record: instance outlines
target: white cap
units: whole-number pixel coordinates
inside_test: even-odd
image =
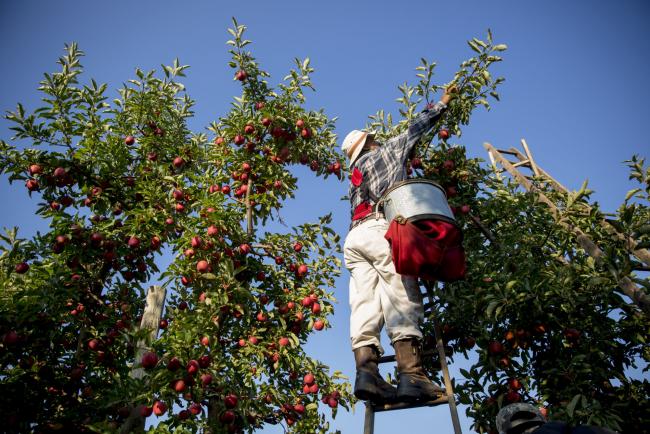
[[[342,151],[347,155],[350,160],[350,164],[351,166],[358,157],[362,150],[368,137],[374,137],[374,134],[361,131],[357,130],[352,130],[345,138],[342,145]]]

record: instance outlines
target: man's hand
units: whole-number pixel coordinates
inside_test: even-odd
[[[458,92],[458,87],[454,84],[452,84],[446,88],[444,93],[441,98],[440,101],[446,105],[451,101],[451,99],[455,97]]]

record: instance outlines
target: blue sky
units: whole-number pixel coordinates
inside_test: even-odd
[[[240,91],[227,62],[226,32],[233,16],[247,26],[252,51],[276,84],[293,65],[293,57],[310,57],[316,70],[313,79],[317,91],[308,95],[307,105],[338,117],[337,130],[339,137],[365,124],[368,115],[380,108],[396,113],[397,85],[407,80],[414,81],[414,70],[421,56],[438,62],[436,74],[440,83],[449,80],[461,61],[472,54],[464,41],[474,36],[483,37],[490,27],[496,40],[510,46],[494,73],[507,77],[501,89],[502,102],[493,104],[491,112],[478,109],[459,142],[467,146],[470,155],[488,158],[481,145],[487,141],[503,148],[515,146],[525,137],[538,164],[570,189],[577,189],[586,178],[604,210],[613,212],[631,187],[622,161],[634,154],[648,155],[650,140],[647,135],[650,65],[647,44],[650,39],[650,4],[644,1],[464,1],[305,1],[189,2],[116,0],[111,2],[61,1],[0,2],[0,53],[3,61],[0,85],[0,109],[11,110],[20,101],[30,110],[38,105],[37,85],[43,72],[56,70],[55,62],[66,42],[76,41],[87,55],[82,62],[86,69],[85,77],[108,83],[114,97],[116,87],[134,75],[134,68],[153,69],[178,57],[182,63],[191,65],[185,83],[191,96],[197,100],[196,115],[190,125],[196,132],[227,111],[232,97]],[[289,224],[299,224],[329,212],[334,213],[334,228],[344,235],[348,224],[347,204],[339,200],[346,192],[345,184],[315,180],[308,171],[298,170],[300,189],[295,200],[288,203],[282,215]],[[335,290],[339,303],[330,331],[316,335],[308,345],[309,353],[353,377],[354,370],[348,337],[347,275],[344,271]],[[414,432],[430,431],[434,425],[440,434],[452,433],[447,407],[378,414],[375,434],[389,434],[409,426]],[[20,226],[24,236],[46,227],[34,216],[35,202],[28,200],[23,184],[10,185],[2,178],[0,192],[4,204],[0,217],[0,226]],[[363,432],[363,405],[353,414],[340,413],[333,425],[344,433]],[[0,120],[0,138],[10,141],[9,123]],[[458,359],[452,368],[456,371],[465,364]],[[264,433],[280,433],[278,428],[268,428]],[[463,417],[464,431],[469,433],[468,422]]]

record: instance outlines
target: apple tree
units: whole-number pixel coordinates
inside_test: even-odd
[[[235,23],[232,33],[232,65],[243,87],[230,112],[209,127],[213,134],[193,133],[186,127],[194,105],[179,79],[187,68],[176,61],[160,74],[138,70],[113,101],[106,99],[106,85],[80,83],[82,53],[74,43],[67,47],[59,72],[45,75],[40,87],[44,105],[30,114],[20,105],[6,116],[15,132],[14,145],[1,141],[0,166],[11,182],[23,183],[27,194],[38,200],[38,214],[48,222],[48,230],[29,239],[20,239],[15,228],[2,235],[0,341],[2,424],[10,432],[107,432],[145,429],[143,419],[155,414],[151,432],[251,432],[267,423],[284,423],[291,432],[326,432],[329,424],[320,406],[335,414],[339,405],[348,407],[351,399],[349,383],[338,373],[306,355],[302,347],[310,334],[329,327],[328,316],[333,313],[331,288],[340,264],[334,254],[339,251],[338,238],[328,226],[330,216],[322,217],[318,223],[298,225],[287,233],[264,231],[266,224],[279,219],[279,209],[297,186],[290,164],[308,164],[317,175],[340,177],[340,156],[336,153],[332,121],[321,111],[304,110],[304,88],[311,88],[309,60],[301,61],[276,91],[245,46],[244,27]],[[160,334],[143,352],[139,345],[151,331],[139,329],[147,285],[158,278],[169,291],[165,315],[160,321]],[[163,251],[176,256],[157,278]],[[20,411],[24,403],[38,403],[34,412]]]
[[[647,340],[649,329],[647,296],[641,293],[649,289],[648,271],[648,198],[650,173],[639,156],[630,160],[631,176],[640,186],[630,192],[615,215],[608,215],[588,199],[591,192],[584,186],[580,191],[567,194],[553,190],[543,177],[533,181],[536,191],[525,192],[510,178],[497,174],[477,158],[468,158],[465,146],[451,141],[454,135],[459,137],[475,106],[489,107],[488,97],[499,98],[495,88],[502,80],[493,78],[488,70],[505,46],[493,43],[490,33],[485,41],[474,39],[468,43],[477,56],[463,63],[454,80],[461,92],[439,124],[418,146],[410,164],[413,176],[434,180],[444,187],[464,238],[468,270],[464,280],[444,283],[422,282],[434,298],[432,318],[440,323],[449,359],[463,355],[473,362],[454,386],[461,403],[466,404],[476,432],[495,432],[495,416],[503,405],[523,401],[538,405],[553,420],[608,427],[621,432],[641,432],[650,423],[649,402],[650,383],[639,372],[647,372],[649,359]],[[421,101],[429,102],[429,94],[440,88],[430,83],[435,64],[424,62],[418,69],[419,84],[400,86],[401,118],[396,124],[380,110],[368,124],[386,137],[401,132]],[[641,288],[638,299],[631,300],[618,285],[625,277]],[[425,322],[429,345],[434,345],[432,320]],[[585,236],[598,246],[601,253],[593,255]],[[541,191],[557,209],[539,201]],[[434,373],[439,363],[432,359],[429,366]]]

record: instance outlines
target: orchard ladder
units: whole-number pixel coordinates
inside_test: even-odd
[[[445,393],[439,398],[429,401],[419,401],[411,403],[403,402],[377,405],[366,400],[365,408],[364,434],[374,434],[375,413],[388,411],[399,410],[423,407],[433,407],[446,404],[449,405],[454,433],[457,434],[462,434],[456,404],[454,397],[453,388],[450,378],[441,330],[438,324],[430,313],[433,303],[433,295],[432,288],[427,286],[427,290],[423,297],[428,297],[429,301],[424,304],[425,309],[425,313],[434,323],[436,346],[444,381],[444,386]],[[396,361],[395,355],[388,355],[380,358],[379,363],[387,363]],[[435,352],[423,352],[422,356],[433,356]]]
[[[507,150],[497,149],[489,143],[484,143],[484,147],[487,151],[494,170],[498,178],[506,170],[516,182],[528,191],[536,194],[538,201],[547,205],[559,225],[574,233],[576,241],[587,254],[595,259],[597,263],[602,262],[604,253],[589,236],[576,227],[564,221],[558,208],[543,192],[533,184],[532,180],[540,181],[557,192],[568,194],[568,189],[561,184],[536,164],[526,142],[523,138],[521,141],[524,153],[513,147]],[[638,248],[635,239],[620,233],[609,221],[604,219],[598,223],[613,237],[625,241],[632,254],[645,264],[650,266],[650,250]],[[625,276],[618,280],[618,285],[625,294],[646,313],[650,313],[650,297],[629,278]],[[526,176],[519,168],[527,168],[533,173]],[[592,210],[587,204],[583,204],[586,211]],[[514,157],[517,161],[509,160],[506,155]],[[498,168],[498,163],[503,169]]]

